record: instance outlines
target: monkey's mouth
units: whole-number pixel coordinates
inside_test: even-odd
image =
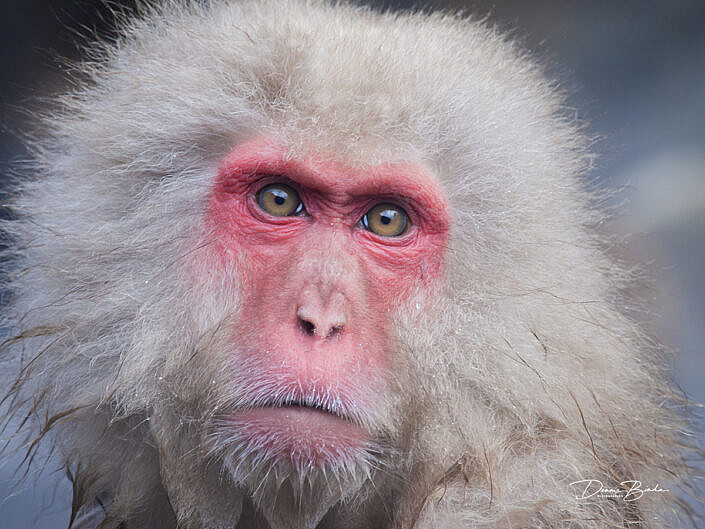
[[[272,458],[289,460],[299,464],[326,465],[363,457],[369,437],[365,430],[355,423],[340,410],[324,403],[299,400],[288,400],[236,411],[231,416],[232,423],[245,445]]]
[[[349,420],[343,412],[333,409],[327,405],[319,403],[313,403],[297,400],[288,400],[278,404],[272,404],[264,407],[284,408],[285,409],[302,410],[306,409],[322,413],[329,414],[344,420]]]

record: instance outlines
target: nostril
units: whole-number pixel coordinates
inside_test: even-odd
[[[300,318],[298,320],[298,324],[303,333],[309,336],[313,336],[315,333],[315,325],[309,321],[304,319]]]
[[[331,338],[339,336],[342,333],[343,327],[342,325],[335,325],[337,326],[332,326],[329,330],[328,334],[327,334],[326,338]]]

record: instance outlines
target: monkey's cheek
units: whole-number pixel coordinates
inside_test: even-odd
[[[256,452],[270,459],[287,460],[299,465],[329,466],[353,461],[364,457],[369,440],[367,433],[355,424],[330,413],[309,408],[289,407],[272,407],[236,411],[232,417],[232,423],[247,452]]]

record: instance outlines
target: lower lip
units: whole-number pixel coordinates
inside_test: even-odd
[[[277,459],[287,459],[296,463],[322,465],[339,463],[362,457],[368,438],[362,429],[351,422],[330,413],[311,408],[291,406],[292,407],[270,407],[236,411],[232,417],[233,424],[250,448],[264,452],[267,456]]]

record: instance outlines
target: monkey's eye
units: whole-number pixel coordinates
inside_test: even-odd
[[[300,199],[297,192],[289,186],[281,183],[273,183],[262,188],[257,194],[257,200],[260,207],[266,212],[274,216],[278,216],[282,217],[296,215],[303,211],[303,204]]]
[[[362,224],[368,230],[378,235],[386,237],[394,237],[399,236],[405,233],[409,225],[407,214],[401,207],[395,205],[382,203],[374,206],[362,217]]]

